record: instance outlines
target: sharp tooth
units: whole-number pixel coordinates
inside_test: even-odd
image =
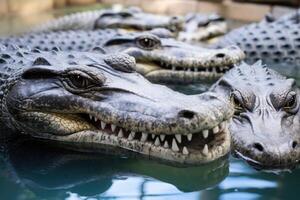
[[[164,140],[166,135],[162,134],[161,136],[160,134],[160,138],[163,143]]]
[[[124,130],[120,129],[118,135],[118,137],[123,137],[124,135],[123,136],[123,131]]]
[[[175,139],[173,139],[172,144],[172,150],[176,152],[180,150],[179,149],[177,143]]]
[[[152,136],[152,139],[154,139],[156,135],[154,134],[150,135]]]
[[[98,119],[95,117],[94,116],[94,120],[96,123]]]
[[[198,68],[196,66],[194,69],[194,72],[198,72]]]
[[[142,136],[140,140],[141,142],[145,142],[147,140],[148,134],[146,133],[142,133]]]
[[[202,133],[204,138],[206,139],[208,137],[209,131],[207,130],[203,130]]]
[[[89,115],[90,120],[92,120],[93,116],[91,115]]]
[[[216,134],[219,132],[219,127],[217,126],[213,128],[213,133]]]
[[[172,66],[172,70],[175,71],[176,69],[176,67],[174,66]]]
[[[164,147],[165,148],[169,148],[168,142],[166,141],[165,140]]]
[[[111,124],[111,128],[112,132],[114,132],[116,128],[116,125]]]
[[[226,121],[222,122],[219,126],[220,131],[223,131],[224,130],[226,126],[226,122],[224,122]]]
[[[128,140],[133,140],[135,136],[135,132],[131,132],[128,137]]]
[[[177,141],[178,141],[180,144],[182,140],[181,139],[181,135],[180,134],[176,134],[175,136]]]
[[[106,125],[106,123],[101,121],[101,128],[104,129],[105,129]]]
[[[202,151],[203,154],[206,155],[208,154],[208,145],[206,143]]]
[[[182,151],[184,155],[188,155],[189,153],[187,147],[184,146],[183,149],[183,151]]]
[[[191,141],[192,139],[192,134],[188,134],[187,137],[188,141]]]
[[[160,146],[160,142],[158,137],[157,137],[154,144],[156,146]]]
[[[190,72],[191,70],[190,66],[188,69],[187,67],[187,71]]]

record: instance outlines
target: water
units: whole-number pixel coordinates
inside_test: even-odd
[[[126,154],[117,152],[105,153],[80,153],[39,141],[34,141],[19,137],[17,138],[0,138],[0,200],[12,200],[16,199],[25,200],[45,199],[49,200],[64,199],[68,200],[121,199],[143,199],[147,200],[156,199],[185,199],[238,200],[243,199],[250,200],[269,199],[274,200],[289,199],[299,199],[297,191],[300,177],[300,169],[293,170],[292,172],[270,173],[255,170],[243,161],[230,157],[226,157],[215,162],[201,166],[187,167],[175,166],[155,160],[149,160],[134,154]],[[16,33],[21,31],[29,25],[35,24],[58,15],[70,12],[70,10],[60,10],[37,17],[9,19],[5,19],[0,22],[2,28],[0,34]],[[188,94],[193,94],[206,91],[210,83],[183,86],[175,85],[169,87]],[[0,130],[2,136],[5,130]]]
[[[237,199],[299,199],[297,195],[298,181],[300,177],[300,170],[295,170],[291,173],[287,172],[276,174],[256,171],[242,161],[231,157],[226,157],[215,162],[201,166],[186,167],[182,166],[174,166],[154,160],[149,160],[134,154],[125,154],[121,156],[116,153],[81,153],[40,141],[33,141],[27,138],[18,138],[2,142],[0,158],[0,193],[1,199],[33,199],[64,199],[68,200],[97,199],[192,199],[232,200]]]

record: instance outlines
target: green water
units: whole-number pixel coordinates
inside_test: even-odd
[[[300,175],[300,169],[292,172],[283,172],[276,174],[256,171],[242,161],[234,158],[224,158],[212,163],[203,166],[185,167],[181,166],[177,167],[158,161],[146,159],[134,154],[120,154],[116,152],[97,153],[79,153],[39,141],[33,141],[26,139],[20,138],[6,142],[2,140],[0,158],[0,197],[5,200],[24,199],[47,199],[51,200],[58,199],[74,200],[91,199],[182,199],[210,199],[214,200],[253,199],[299,199],[297,191]]]

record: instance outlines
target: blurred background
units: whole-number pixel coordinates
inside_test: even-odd
[[[208,0],[204,1],[198,0],[0,0],[0,35],[7,35],[21,32],[34,25],[40,24],[53,18],[70,13],[79,11],[97,9],[109,7],[113,4],[129,5],[134,6],[139,6],[144,10],[149,12],[165,14],[185,14],[189,12],[198,12],[209,13],[216,12],[230,19],[247,22],[260,20],[265,14],[271,12],[275,15],[281,15],[292,9],[294,9],[300,5],[300,0]]]

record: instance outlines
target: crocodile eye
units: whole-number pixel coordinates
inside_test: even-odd
[[[295,92],[293,91],[289,93],[287,94],[289,95],[287,95],[285,103],[283,107],[286,110],[293,110],[297,105],[297,96]]]
[[[148,50],[151,50],[159,46],[160,45],[160,41],[158,39],[149,37],[140,37],[142,38],[138,38],[137,43],[137,45],[141,48]]]
[[[231,95],[230,99],[234,106],[235,114],[239,114],[244,111],[244,108],[241,102],[241,101],[235,93],[233,92]]]
[[[95,86],[96,84],[96,83],[93,79],[86,75],[74,73],[75,74],[68,74],[66,77],[67,82],[68,86],[74,89],[87,89]]]

